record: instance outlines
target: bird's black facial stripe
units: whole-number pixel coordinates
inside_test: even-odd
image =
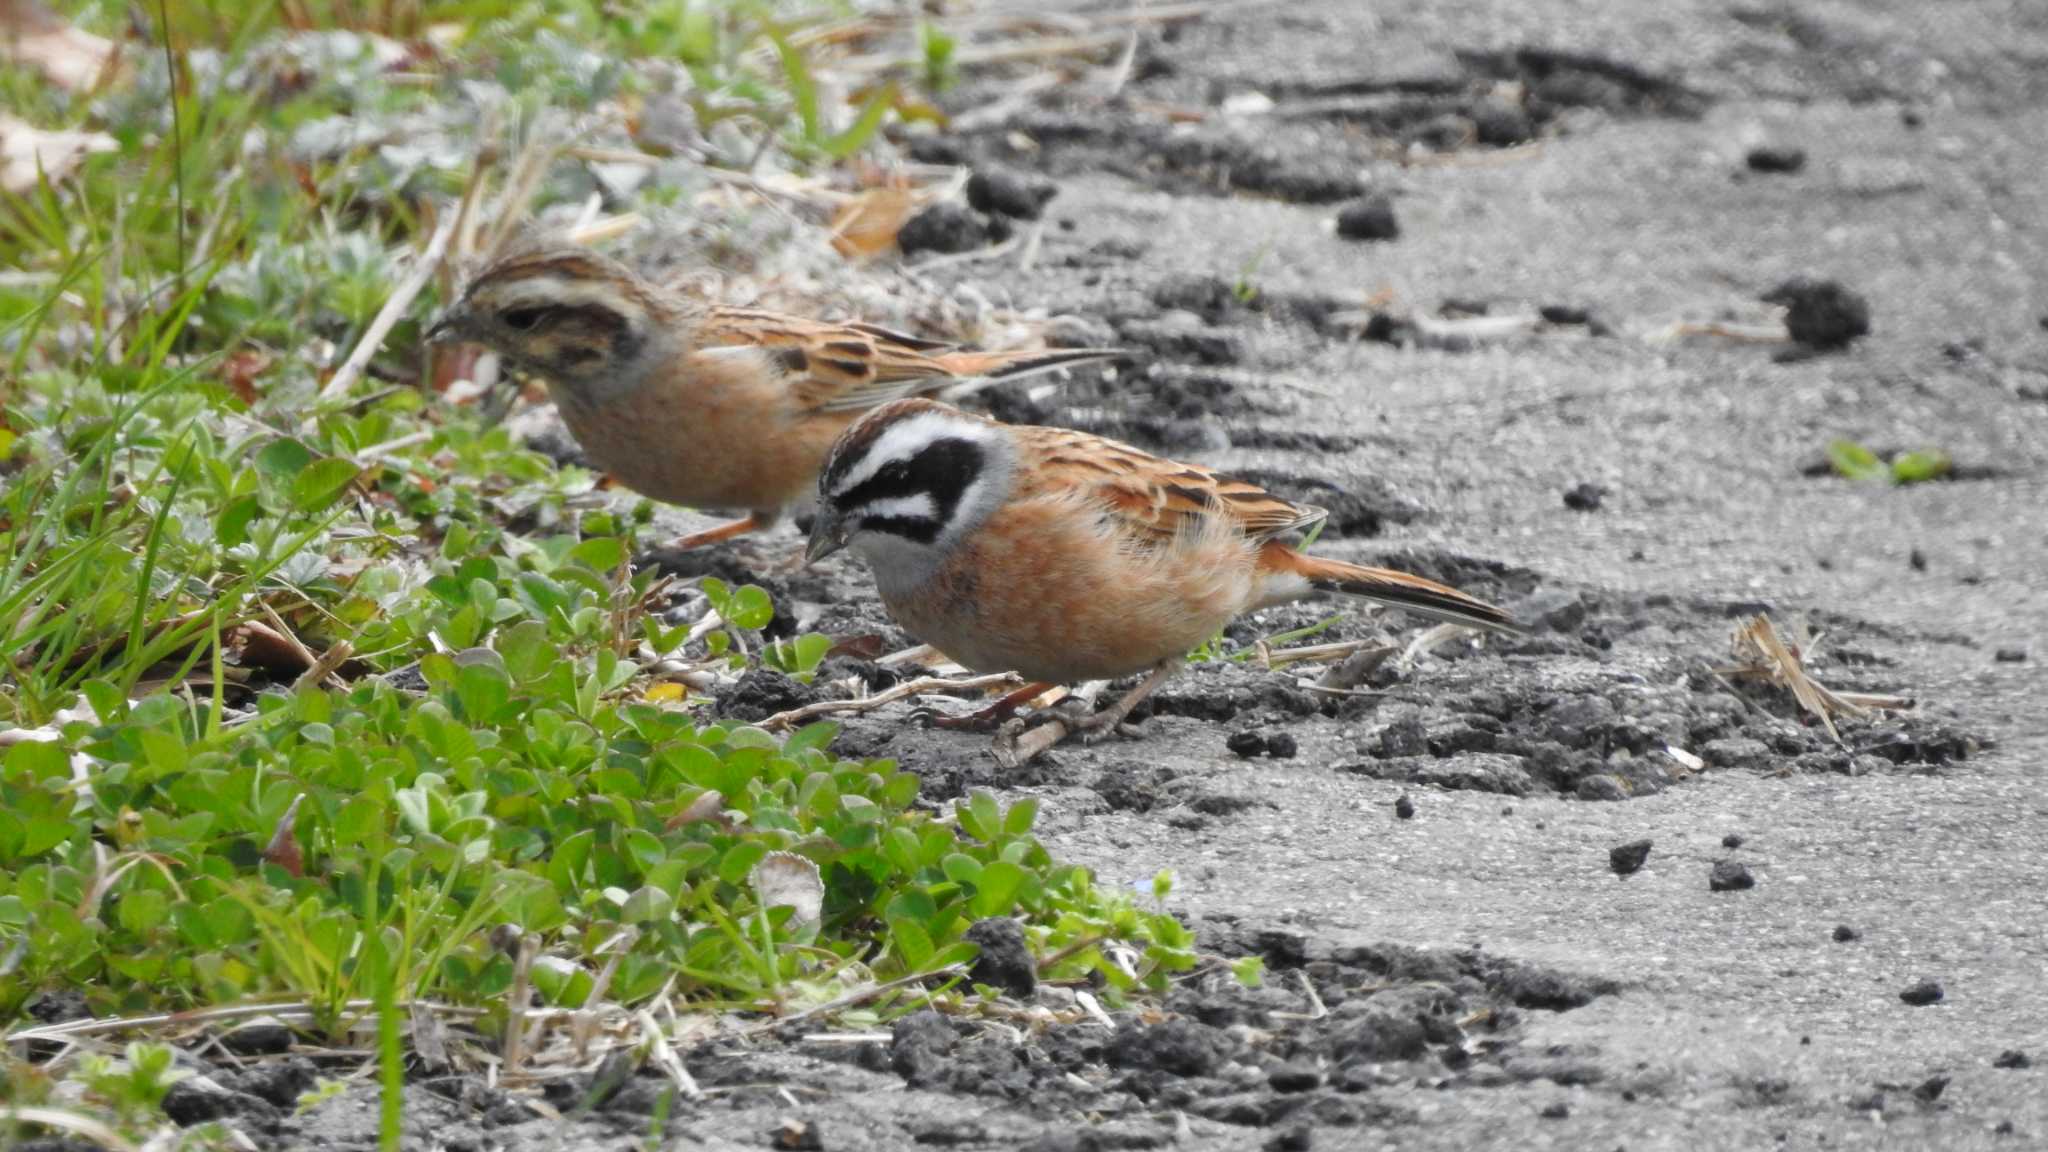
[[[597,350],[604,347],[613,363],[626,363],[638,354],[644,341],[628,317],[611,308],[598,304],[566,304],[562,305],[522,305],[500,313],[500,320],[508,327],[525,334],[545,333],[544,339],[556,349],[554,357],[570,368],[586,366],[599,355]]]
[[[851,489],[834,497],[833,502],[841,509],[859,518],[867,507],[921,495],[929,498],[932,510],[930,518],[905,516],[894,511],[858,521],[863,529],[888,532],[928,544],[946,524],[951,522],[967,489],[980,477],[984,464],[984,448],[979,444],[966,438],[948,437],[930,442],[907,460],[893,460]]]
[[[929,545],[936,539],[943,526],[943,521],[919,517],[897,516],[865,517],[860,522],[861,530],[885,533]]]
[[[530,331],[536,329],[547,319],[551,309],[539,306],[512,308],[503,313],[502,319],[507,326],[519,331]]]

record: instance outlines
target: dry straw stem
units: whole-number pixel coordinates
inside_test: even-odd
[[[182,1033],[212,1025],[269,1016],[287,1024],[312,1022],[316,1015],[312,1005],[303,1001],[236,1005],[172,1013],[75,1020],[24,1028],[0,1036],[0,1044],[19,1045],[34,1041],[66,1042],[89,1037],[134,1032]],[[483,1015],[483,1009],[428,1001],[403,1001],[398,1007],[410,1011],[415,1007],[450,1017],[471,1018]],[[340,1005],[343,1013],[373,1015],[377,1004],[372,999],[355,999]]]
[[[1013,673],[998,673],[963,679],[932,677],[903,682],[875,695],[849,700],[822,701],[773,715],[760,722],[759,727],[769,731],[780,731],[821,716],[844,713],[864,713],[914,695],[925,694],[958,695],[1021,682]]]
[[[50,1107],[0,1107],[0,1123],[10,1127],[17,1125],[29,1125],[56,1130],[90,1141],[111,1152],[135,1152],[136,1147],[108,1125],[87,1115]]]
[[[318,393],[319,401],[329,401],[346,394],[382,347],[385,340],[441,265],[449,246],[459,214],[449,214],[440,223],[405,279],[387,300],[347,360]],[[306,422],[309,430],[316,422],[310,416]]]
[[[963,964],[954,964],[929,971],[916,973],[888,981],[864,986],[834,999],[755,1026],[740,1033],[742,1038],[767,1034],[806,1020],[829,1016],[864,1005],[897,990],[935,980],[954,981],[966,975],[967,967]]]
[[[1833,720],[1836,714],[1862,718],[1876,711],[1896,711],[1913,707],[1911,698],[1892,695],[1838,692],[1820,683],[1805,669],[1804,660],[1818,645],[1817,637],[1800,646],[1787,644],[1767,615],[1760,614],[1743,623],[1734,633],[1733,644],[1738,664],[1713,670],[1717,676],[1761,680],[1787,688],[1804,711],[1818,718],[1838,747],[1845,745]]]

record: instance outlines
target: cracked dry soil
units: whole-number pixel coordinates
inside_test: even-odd
[[[1042,797],[1049,846],[1121,885],[1175,871],[1175,903],[1214,953],[1267,957],[1264,988],[1198,978],[1140,1017],[1025,1035],[916,1015],[885,1040],[822,1045],[793,1037],[690,1054],[708,1099],[675,1106],[670,1146],[718,1148],[2010,1148],[2048,1143],[2048,1089],[2028,1054],[2048,1051],[2048,802],[2041,793],[2048,586],[2048,186],[2039,178],[2048,92],[2048,13],[2019,2],[1451,2],[1415,9],[1303,0],[1146,32],[1120,98],[1058,93],[999,128],[919,142],[916,154],[1055,181],[1038,261],[956,264],[932,275],[1023,305],[1056,301],[1078,344],[1112,340],[1145,351],[1145,368],[1040,394],[985,393],[998,416],[1083,427],[1232,470],[1335,511],[1319,550],[1401,566],[1507,603],[1534,626],[1529,637],[1450,648],[1366,682],[1379,695],[1334,699],[1301,689],[1298,671],[1223,661],[1192,666],[1141,713],[1145,735],[998,770],[982,737],[923,731],[891,712],[848,722],[844,747],[915,768],[933,804],[977,786]],[[635,1079],[564,1129],[471,1080],[415,1085],[406,1119],[419,1148],[642,1147],[655,1082]],[[1812,671],[1832,687],[1913,696],[1914,711],[1845,725],[1839,748],[1776,692],[1736,689],[1712,676],[1736,624],[1761,610],[1827,634]],[[1870,335],[1825,355],[1674,333],[1675,324],[1769,320],[1759,297],[1797,276],[1833,279],[1869,301]],[[900,639],[850,566],[787,574],[779,536],[719,559],[829,631]],[[1960,479],[1897,489],[1813,474],[1821,447],[1836,438],[1950,451]],[[375,1114],[361,1092],[270,1129],[282,1144],[369,1147]],[[1540,316],[1498,340],[1433,339],[1437,317]],[[1369,195],[1398,235],[1364,242],[1335,234],[1341,205]],[[736,715],[802,702],[809,688],[764,680],[721,702]],[[1239,623],[1240,644],[1323,617],[1302,605]],[[1352,614],[1321,639],[1369,636],[1379,624]],[[1223,114],[1254,92],[1272,103],[1255,118]],[[1201,124],[1173,126],[1161,109],[1203,109]]]

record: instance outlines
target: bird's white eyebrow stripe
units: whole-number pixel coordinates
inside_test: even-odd
[[[853,510],[863,517],[870,518],[928,520],[937,519],[937,510],[933,499],[929,493],[916,493],[911,495],[886,498],[871,502]]]
[[[564,307],[595,305],[622,315],[631,315],[634,310],[626,295],[605,284],[550,276],[542,276],[506,285],[501,291],[501,307],[535,306]]]
[[[983,444],[991,438],[991,430],[976,421],[970,421],[946,412],[925,412],[892,426],[868,446],[851,469],[839,479],[833,490],[835,495],[850,492],[872,477],[891,461],[910,459],[925,446],[942,439],[961,439]]]

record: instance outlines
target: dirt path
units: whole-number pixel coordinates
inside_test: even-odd
[[[1244,428],[1323,433],[1321,447],[1207,451],[1206,461],[1400,495],[1423,512],[1374,540],[1327,547],[1385,556],[1412,544],[1510,563],[1613,607],[1660,594],[1697,607],[1754,602],[1824,615],[1840,642],[1880,660],[1871,678],[2000,741],[1997,752],[1960,764],[1859,775],[1716,771],[1620,804],[1429,789],[1335,770],[1374,745],[1387,711],[1283,722],[1302,747],[1294,760],[1241,762],[1222,746],[1228,726],[1168,717],[1142,742],[1062,755],[1065,780],[1164,765],[1185,786],[1252,800],[1242,812],[1183,821],[1064,803],[1058,845],[1125,883],[1174,868],[1186,911],[1286,923],[1313,940],[1468,946],[1620,982],[1624,991],[1568,1013],[1533,1013],[1522,1050],[1562,1045],[1597,1083],[1383,1094],[1418,1110],[1418,1124],[1327,1135],[1328,1147],[1951,1147],[2048,1138],[2048,1098],[2037,1073],[1993,1068],[2001,1051],[2048,1052],[2048,907],[2041,645],[2047,613],[2048,190],[2037,178],[2048,22],[2007,5],[1804,4],[1797,18],[1716,4],[1430,5],[1436,14],[1366,17],[1328,2],[1192,27],[1159,51],[1173,71],[1139,90],[1169,100],[1259,91],[1279,101],[1277,129],[1241,128],[1279,169],[1319,170],[1334,156],[1360,160],[1400,216],[1400,239],[1365,245],[1333,238],[1331,205],[1208,193],[1171,144],[1111,175],[1089,170],[1120,141],[1047,146],[1041,165],[1065,173],[1046,261],[1015,298],[1094,299],[1111,312],[1191,277],[1253,282],[1272,308],[1206,316],[1200,329],[1230,340],[1245,410],[1220,422],[1238,446]],[[1532,148],[1454,152],[1447,164],[1403,167],[1370,158],[1415,91],[1468,92],[1475,72],[1526,46],[1579,52],[1680,82],[1699,98],[1676,110],[1652,88],[1534,77],[1535,90],[1608,107],[1565,107]],[[1509,313],[1554,303],[1584,307],[1614,335],[1558,327],[1466,353],[1341,341],[1285,315],[1288,303],[1357,309],[1387,289],[1398,309],[1466,299]],[[1871,299],[1874,332],[1845,353],[1781,364],[1756,344],[1658,338],[1674,322],[1756,315],[1755,297],[1796,274],[1835,278]],[[1882,446],[1940,445],[1984,478],[1897,490],[1801,473],[1836,436]],[[1727,616],[1698,611],[1621,636],[1596,657],[1600,675],[1667,675],[1666,657],[1719,658]],[[1576,651],[1475,672],[1487,684],[1565,678]],[[1746,171],[1747,147],[1764,142],[1806,149],[1806,168],[1788,176]],[[1712,894],[1707,873],[1725,857],[1750,864],[1755,890]],[[1645,871],[1619,879],[1606,866],[1611,845],[1653,839]],[[1910,1008],[1898,993],[1924,976],[1944,984],[1942,1004]],[[1563,493],[1584,482],[1607,489],[1598,512],[1568,509]],[[1123,244],[1135,258],[1090,268],[1086,255]],[[1404,791],[1420,809],[1411,822],[1391,810]]]
[[[1425,660],[1377,700],[1327,706],[1280,671],[1201,665],[1166,692],[1143,740],[1058,752],[1022,775],[1001,773],[978,738],[919,732],[888,716],[849,725],[848,751],[896,756],[925,775],[931,799],[991,784],[1041,795],[1050,846],[1119,885],[1176,872],[1175,902],[1214,946],[1264,950],[1276,975],[1264,993],[1191,989],[1172,1005],[1198,1032],[1055,1030],[1031,1043],[899,1029],[893,1041],[700,1054],[698,1079],[734,1090],[679,1112],[667,1130],[711,1147],[760,1147],[789,1118],[813,1124],[818,1147],[1816,1148],[2017,1147],[2048,1141],[2048,1071],[1993,1067],[2008,1049],[2048,1061],[2048,804],[2037,783],[2048,748],[2048,298],[2047,15],[2024,3],[1635,4],[1629,0],[1437,3],[1421,14],[1347,0],[1302,0],[1148,34],[1118,105],[1084,94],[932,151],[961,161],[1041,170],[1060,182],[1036,261],[957,265],[939,278],[1099,319],[1082,334],[1149,347],[1151,373],[1001,408],[1006,416],[1082,425],[1239,471],[1339,510],[1324,551],[1399,561],[1503,598],[1542,625],[1533,639]],[[1824,680],[1922,701],[1905,723],[1850,730],[1851,752],[1730,696],[1697,669],[1725,656],[1730,629],[1760,607],[1828,630]],[[1781,362],[1778,345],[1671,334],[1679,322],[1770,320],[1758,297],[1791,276],[1831,277],[1870,300],[1873,331],[1845,351]],[[1358,338],[1367,315],[1436,318],[1447,300],[1510,316],[1553,305],[1586,313],[1461,351]],[[1806,474],[1831,439],[1948,450],[1967,478],[1900,489]],[[1330,224],[1362,173],[1399,218],[1398,240],[1342,241]],[[1225,745],[1240,730],[1293,736],[1293,757],[1239,759]],[[637,1148],[648,1122],[630,1106],[578,1131]],[[798,596],[864,596],[849,566],[793,583]],[[1754,144],[1804,149],[1798,173],[1749,171]],[[450,1130],[482,1148],[521,1134],[451,1112]],[[1709,870],[1722,859],[1747,864],[1754,888],[1710,893]],[[1651,839],[1643,870],[1615,876],[1609,848]],[[1247,625],[1238,640],[1318,619],[1305,608]],[[1899,994],[1924,977],[1941,982],[1941,1003],[1910,1007]],[[1685,772],[1665,743],[1707,754],[1708,770]],[[1306,1024],[1305,977],[1334,1011]],[[1203,124],[1169,127],[1168,107],[1204,109]],[[1567,506],[1579,485],[1602,489],[1596,511]]]

